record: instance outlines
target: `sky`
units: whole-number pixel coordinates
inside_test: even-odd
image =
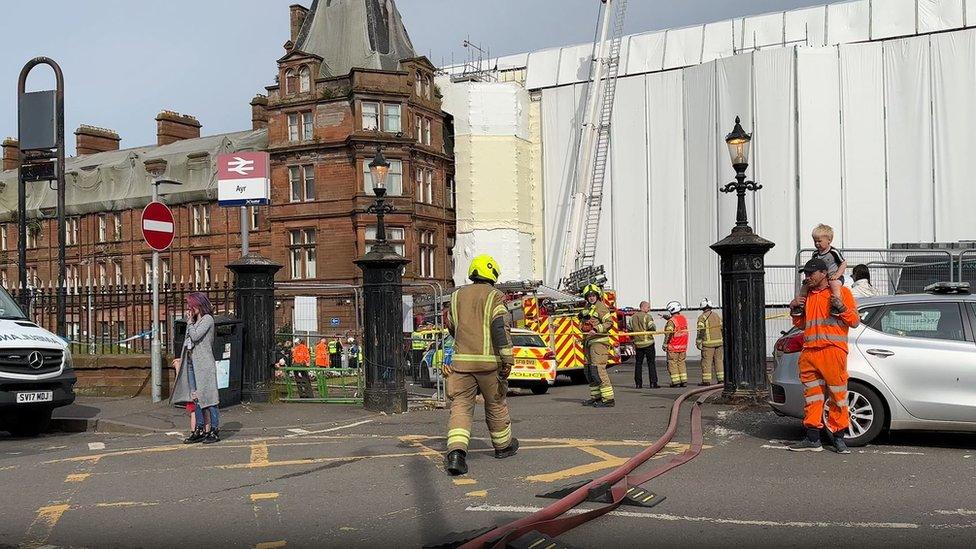
[[[16,94],[19,71],[29,59],[44,54],[60,63],[65,77],[66,142],[69,155],[74,155],[74,131],[81,123],[108,128],[120,133],[122,149],[155,143],[155,115],[163,109],[194,115],[202,122],[204,135],[250,129],[250,100],[275,80],[276,60],[284,54],[283,44],[289,39],[289,5],[298,2],[308,6],[309,0],[34,0],[5,3],[0,28],[4,48],[0,61],[0,138],[17,135]],[[592,41],[596,25],[599,0],[396,0],[417,54],[427,55],[436,66],[466,58],[462,43],[466,38],[497,56]],[[832,2],[821,0],[629,0],[625,30],[627,34],[703,23]],[[27,83],[27,91],[55,88],[53,74],[44,66],[33,69]]]

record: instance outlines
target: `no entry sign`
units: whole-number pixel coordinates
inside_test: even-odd
[[[143,211],[142,218],[142,232],[145,240],[150,247],[158,251],[164,251],[170,246],[173,240],[175,227],[174,218],[170,209],[164,204],[160,202],[150,202]]]

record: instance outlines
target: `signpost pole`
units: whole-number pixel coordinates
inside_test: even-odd
[[[154,249],[152,256],[152,332],[151,355],[151,384],[152,402],[157,403],[162,400],[162,363],[160,331],[158,274],[159,268],[159,251]],[[152,181],[152,202],[158,202],[158,181]]]
[[[249,252],[249,222],[247,210],[247,206],[241,206],[240,211],[241,239],[241,253],[242,257],[247,255]]]

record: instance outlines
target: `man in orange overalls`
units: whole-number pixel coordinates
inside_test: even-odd
[[[806,297],[797,297],[790,305],[804,307],[804,316],[792,316],[794,326],[804,330],[804,343],[799,359],[800,381],[804,384],[805,404],[803,425],[807,430],[806,438],[788,448],[793,451],[822,451],[820,434],[823,427],[823,409],[825,400],[829,401],[827,424],[828,434],[836,451],[842,454],[850,453],[843,436],[849,425],[849,414],[847,398],[847,380],[848,330],[860,325],[855,300],[848,287],[841,287],[842,312],[831,315],[831,296],[826,263],[821,259],[813,258],[801,269],[805,276],[804,284],[809,288]]]

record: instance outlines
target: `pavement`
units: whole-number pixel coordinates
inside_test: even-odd
[[[653,442],[665,430],[677,389],[633,389],[631,366],[612,369],[618,406],[604,410],[579,406],[587,391],[584,385],[559,384],[544,396],[518,391],[509,396],[514,432],[523,444],[517,456],[503,460],[493,459],[481,410],[475,417],[468,475],[452,479],[442,469],[447,410],[422,410],[394,416],[374,414],[353,407],[306,404],[241,405],[222,412],[224,440],[211,446],[180,444],[186,420],[180,412],[136,402],[83,399],[77,406],[100,426],[117,425],[146,428],[139,432],[53,432],[34,439],[14,439],[0,433],[0,488],[8,498],[0,507],[0,546],[63,547],[163,547],[192,544],[257,547],[418,547],[439,544],[455,532],[489,527],[523,517],[555,500],[537,498],[536,494],[609,472]],[[891,548],[935,544],[941,547],[971,547],[976,534],[976,434],[897,434],[846,455],[789,453],[784,446],[802,435],[799,422],[767,411],[709,403],[704,406],[705,448],[699,457],[642,486],[666,499],[654,508],[623,507],[558,537],[571,547],[816,547],[827,545]],[[648,465],[657,465],[686,450],[690,435],[685,408],[676,438]]]

